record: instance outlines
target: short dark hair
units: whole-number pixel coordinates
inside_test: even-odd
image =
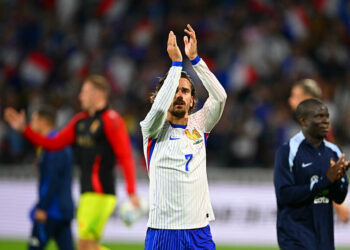
[[[302,117],[305,118],[309,115],[311,111],[315,106],[316,105],[325,105],[320,99],[316,98],[309,98],[303,101],[298,105],[296,109],[296,113],[295,113],[298,120]]]
[[[197,99],[196,92],[192,78],[191,78],[187,72],[183,71],[181,73],[181,77],[179,78],[184,78],[188,80],[190,82],[191,88],[191,96],[193,96],[194,102],[192,107],[190,107],[189,112],[190,113],[194,110],[196,106],[198,101]],[[150,102],[153,103],[157,95],[163,84],[165,80],[168,75],[168,71],[164,76],[160,78],[157,84],[156,89],[152,94],[150,98]]]
[[[94,87],[102,91],[106,94],[106,97],[108,97],[110,92],[110,85],[108,81],[104,76],[100,75],[90,75],[84,80],[84,84],[86,82],[90,82]]]
[[[49,106],[41,106],[36,112],[40,118],[45,119],[50,125],[55,126],[56,118],[56,111],[53,107]]]

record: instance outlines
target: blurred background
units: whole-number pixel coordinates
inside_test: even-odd
[[[209,181],[216,185],[238,185],[242,182],[268,186],[271,197],[272,215],[275,207],[272,180],[272,172],[275,149],[297,132],[298,127],[288,104],[291,86],[295,81],[305,78],[316,79],[323,91],[323,98],[329,107],[335,139],[345,152],[350,152],[350,70],[350,2],[346,0],[312,0],[308,1],[276,0],[182,0],[172,1],[150,0],[0,0],[0,183],[20,183],[32,181],[35,186],[34,148],[17,133],[10,129],[2,117],[3,109],[8,106],[27,110],[28,117],[40,104],[51,104],[58,109],[57,127],[61,129],[80,108],[77,96],[83,79],[93,73],[102,74],[108,78],[112,87],[111,104],[125,119],[131,137],[139,178],[147,183],[147,176],[142,149],[142,139],[139,123],[145,116],[150,108],[149,97],[159,78],[167,72],[171,64],[166,51],[166,42],[169,31],[173,30],[177,36],[179,47],[183,48],[183,30],[188,22],[197,33],[199,53],[226,89],[228,97],[223,116],[213,131],[208,141],[208,155]],[[194,78],[199,95],[199,108],[208,96],[187,60],[184,68]],[[274,233],[268,244],[276,245]],[[9,205],[1,202],[0,206],[8,211]],[[271,226],[275,219],[271,214]]]

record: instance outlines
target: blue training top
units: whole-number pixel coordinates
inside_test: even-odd
[[[40,175],[39,180],[39,200],[34,209],[39,208],[46,211],[49,218],[52,218],[60,220],[71,220],[74,215],[74,206],[72,196],[72,179],[73,153],[71,147],[66,147],[59,151],[49,151],[43,150],[39,160],[39,171]],[[53,137],[56,133],[56,131],[52,131],[47,137]]]
[[[337,161],[341,154],[339,147],[334,144],[324,140],[320,148],[315,148],[312,143],[307,142],[302,132],[300,132],[279,148],[276,153],[274,172],[274,182],[277,201],[278,212],[277,217],[277,232],[278,242],[281,249],[288,249],[329,250],[334,249],[334,235],[333,210],[332,201],[338,203],[342,203],[346,197],[348,186],[348,180],[345,174],[339,181],[331,183],[326,176],[326,172],[330,165],[330,159]]]

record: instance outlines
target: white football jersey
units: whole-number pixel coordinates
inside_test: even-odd
[[[182,68],[181,66],[172,66],[162,87],[158,93],[150,111],[144,120],[140,123],[144,142],[144,152],[147,164],[150,182],[149,199],[150,210],[149,214],[148,227],[160,229],[189,229],[205,227],[210,221],[215,219],[210,200],[206,169],[206,143],[208,135],[219,119],[221,117],[226,99],[225,91],[214,75],[210,71],[204,61],[200,60],[193,67],[209,93],[209,96],[202,109],[189,116],[187,125],[180,125],[172,124],[166,120],[167,113],[175,95],[178,86]]]

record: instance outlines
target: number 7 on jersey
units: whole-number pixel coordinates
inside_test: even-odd
[[[184,156],[186,157],[185,158],[189,161],[186,162],[185,169],[186,171],[190,171],[189,170],[188,166],[190,161],[192,160],[193,156],[193,154],[188,154]]]

